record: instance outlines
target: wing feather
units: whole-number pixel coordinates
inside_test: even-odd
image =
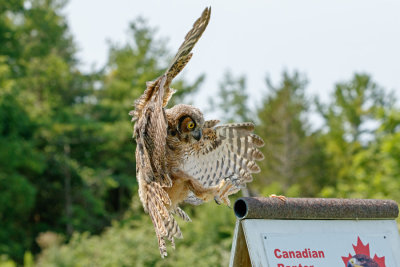
[[[211,11],[210,7],[204,10],[201,16],[197,19],[193,25],[192,29],[186,34],[184,41],[180,47],[179,47],[178,51],[173,60],[167,71],[168,80],[172,80],[184,67],[188,62],[192,56],[191,52],[193,48],[202,35],[208,24],[210,19]]]
[[[167,256],[165,239],[169,239],[174,246],[174,238],[182,238],[182,234],[179,227],[172,214],[174,211],[185,220],[191,220],[182,210],[171,207],[171,202],[169,197],[164,188],[172,186],[172,181],[168,174],[165,157],[167,130],[167,122],[164,109],[168,102],[174,92],[169,86],[173,78],[176,77],[188,62],[192,56],[191,51],[196,43],[199,39],[207,26],[210,18],[210,8],[206,8],[199,19],[197,19],[192,28],[187,34],[184,41],[165,74],[154,81],[150,81],[146,83],[146,89],[142,95],[134,102],[134,110],[130,112],[133,122],[135,122],[133,136],[136,137],[137,146],[136,151],[136,157],[137,179],[139,183],[139,195],[145,211],[149,213],[157,235],[161,256]]]
[[[189,175],[196,179],[205,187],[211,187],[219,184],[223,179],[229,179],[235,185],[236,189],[243,187],[245,183],[252,181],[252,174],[261,171],[255,161],[263,159],[263,154],[257,149],[264,144],[261,138],[252,133],[254,126],[252,123],[239,123],[237,124],[228,124],[217,126],[213,128],[207,128],[203,130],[203,137],[185,156],[181,169]]]
[[[165,107],[172,95],[176,91],[169,87],[169,86],[173,79],[179,74],[189,61],[192,56],[191,52],[195,45],[202,35],[206,28],[209,22],[211,13],[211,8],[209,7],[204,10],[200,18],[197,19],[192,28],[186,35],[184,41],[180,47],[172,62],[164,74],[167,78],[165,82],[165,92],[163,96],[163,103],[162,107]],[[133,118],[132,117],[132,121],[136,121],[141,115],[144,106],[149,102],[152,97],[157,91],[157,85],[161,77],[154,81],[148,81],[146,84],[147,87],[143,95],[136,100],[134,105],[136,110],[131,111],[130,114]]]

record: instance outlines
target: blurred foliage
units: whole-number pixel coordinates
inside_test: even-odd
[[[261,188],[265,191],[256,193],[265,195],[271,193],[264,187],[271,183],[278,194],[283,193],[289,195],[300,195],[300,191],[305,195],[308,188],[307,181],[312,179],[310,171],[307,165],[311,164],[310,159],[312,151],[312,141],[307,134],[308,121],[304,115],[307,111],[308,104],[304,95],[304,90],[307,83],[306,79],[298,73],[290,74],[284,71],[282,83],[275,86],[270,79],[266,78],[267,92],[258,111],[259,125],[256,131],[265,141],[265,146],[261,149],[266,158],[260,164],[262,171],[256,179],[257,188]]]
[[[222,112],[222,123],[235,122],[243,122],[250,121],[255,122],[255,116],[253,115],[251,110],[248,106],[248,96],[246,90],[246,78],[242,75],[236,78],[230,71],[226,71],[224,75],[222,80],[219,85],[219,90],[217,94],[217,98],[211,97],[209,99],[210,111],[218,110]]]
[[[168,258],[162,259],[159,255],[158,247],[152,224],[148,216],[142,213],[139,199],[135,197],[133,210],[127,213],[127,217],[121,222],[115,222],[99,236],[91,236],[87,233],[75,233],[67,246],[55,243],[41,254],[38,260],[38,266],[141,266],[186,266],[190,264],[194,266],[225,266],[229,260],[232,237],[235,219],[231,209],[211,203],[188,210],[189,216],[197,218],[189,223],[179,220],[184,235],[184,239],[176,241],[176,250],[168,249]]]
[[[76,49],[62,10],[66,3],[62,0],[14,0],[0,2],[0,244],[0,267],[25,266],[162,266],[224,266],[228,265],[235,219],[233,213],[229,208],[210,203],[197,207],[187,206],[183,207],[193,219],[192,223],[180,222],[185,239],[176,241],[177,248],[164,261],[160,258],[152,223],[144,212],[138,199],[134,157],[135,143],[132,138],[132,127],[128,114],[133,102],[144,90],[146,81],[152,80],[164,71],[173,55],[167,51],[165,41],[156,37],[156,31],[147,25],[144,19],[138,18],[129,25],[127,44],[110,43],[108,63],[100,70],[82,74],[77,67]],[[244,193],[254,195],[284,194],[290,196],[380,198],[390,198],[400,202],[400,110],[393,95],[379,86],[366,74],[356,74],[351,79],[336,84],[330,101],[325,104],[306,95],[307,80],[305,76],[296,72],[284,72],[278,84],[267,78],[264,97],[256,108],[250,108],[245,76],[225,72],[216,95],[210,102],[211,109],[220,112],[223,122],[252,121],[256,123],[256,131],[267,143],[262,149],[266,159],[259,163],[262,170]],[[172,86],[178,90],[171,104],[190,101],[203,82],[204,75],[191,82],[182,79],[176,80]],[[313,130],[310,124],[311,107],[315,107],[323,122],[321,127]]]
[[[380,198],[387,197],[392,198],[398,201],[400,199],[398,166],[397,168],[398,159],[392,152],[385,149],[394,139],[398,133],[398,122],[392,120],[400,110],[395,107],[395,97],[376,85],[367,74],[356,74],[351,81],[336,84],[332,103],[322,105],[317,101],[318,109],[325,120],[325,126],[318,137],[324,146],[325,161],[327,165],[326,180],[321,195],[325,197],[334,197]],[[392,148],[396,150],[394,142]]]

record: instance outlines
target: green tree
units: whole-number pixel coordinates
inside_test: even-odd
[[[16,23],[17,18],[21,18],[24,11],[23,0],[16,0],[12,1],[2,1],[0,4],[0,56],[3,56],[2,60],[9,65],[14,66],[8,70],[12,73],[16,70],[15,63],[20,56],[21,52],[21,46],[18,39],[19,35],[18,31],[18,27]]]
[[[392,156],[386,150],[389,140],[395,139],[398,121],[394,120],[396,112],[394,105],[395,98],[373,82],[370,76],[363,74],[355,74],[351,81],[339,83],[335,86],[333,101],[326,105],[318,104],[319,110],[326,122],[320,139],[325,148],[324,152],[328,166],[326,174],[327,178],[321,196],[350,197],[380,197],[391,194],[383,193],[392,188],[397,188],[389,184],[395,181],[393,177],[387,173],[396,170],[388,166],[394,164]],[[388,180],[385,184],[383,176]],[[382,188],[389,186],[386,190]]]
[[[78,135],[85,123],[77,124],[85,119],[76,119],[83,99],[92,89],[86,85],[88,79],[76,70],[74,55],[74,47],[64,16],[60,14],[65,1],[49,1],[33,0],[31,1],[10,1],[0,5],[0,37],[1,43],[0,82],[0,111],[1,128],[0,143],[2,144],[0,173],[1,179],[0,195],[3,204],[1,212],[2,224],[13,228],[2,227],[0,241],[0,254],[5,253],[21,261],[25,250],[35,250],[34,238],[38,233],[47,229],[63,232],[72,224],[72,217],[64,210],[74,210],[72,198],[81,208],[80,216],[86,218],[96,212],[93,194],[81,180],[74,170],[82,169],[67,151],[72,144],[73,134]],[[75,216],[80,226],[91,225]],[[68,189],[68,180],[72,180]]]
[[[8,68],[0,58],[0,101],[0,206],[0,219],[1,223],[0,234],[0,254],[7,254],[11,257],[15,258],[23,255],[25,249],[33,240],[30,228],[25,227],[29,222],[29,215],[33,210],[35,203],[35,198],[37,191],[30,178],[41,173],[44,166],[43,158],[39,152],[35,147],[32,130],[36,127],[35,123],[29,119],[29,115],[23,106],[18,102],[18,93],[13,90],[14,85],[14,81],[9,78],[11,74]]]
[[[219,90],[217,94],[217,98],[209,98],[210,110],[218,110],[222,112],[222,118],[224,118],[224,122],[243,122],[254,121],[254,117],[248,105],[248,96],[246,92],[246,79],[244,75],[236,77],[235,78],[231,72],[227,71],[224,75],[222,80],[219,84]]]
[[[310,194],[306,186],[312,178],[310,169],[308,167],[312,158],[313,144],[309,135],[309,126],[305,116],[308,109],[308,104],[304,95],[304,90],[307,83],[306,79],[296,72],[291,75],[284,71],[282,81],[278,86],[274,86],[269,78],[267,84],[270,93],[264,98],[262,105],[258,110],[259,125],[256,129],[256,133],[262,137],[266,144],[261,149],[265,156],[264,160],[260,162],[261,172],[256,178],[251,188],[259,188],[263,186],[269,186],[262,191],[263,195],[273,193],[282,193],[291,196]]]

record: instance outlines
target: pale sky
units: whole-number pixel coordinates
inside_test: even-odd
[[[150,26],[158,28],[157,37],[169,38],[168,47],[174,54],[187,32],[206,6],[212,6],[211,20],[208,27],[194,50],[194,56],[183,73],[190,81],[202,73],[206,73],[206,81],[201,90],[195,104],[202,108],[207,107],[207,98],[216,90],[225,70],[230,69],[234,75],[246,74],[248,82],[248,91],[251,97],[251,105],[255,105],[266,92],[265,78],[268,73],[275,83],[280,82],[282,70],[297,70],[307,75],[309,82],[307,89],[308,95],[319,95],[325,102],[332,91],[335,82],[350,80],[354,72],[367,72],[383,87],[400,91],[400,0],[336,0],[332,1],[310,0],[266,0],[262,1],[214,0],[140,0],[70,0],[64,12],[67,16],[69,25],[79,49],[78,57],[83,61],[81,68],[86,71],[94,64],[98,69],[106,63],[108,49],[107,40],[122,43],[126,41],[129,22],[140,15],[148,20]]]

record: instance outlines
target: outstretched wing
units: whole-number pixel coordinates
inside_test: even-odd
[[[195,45],[202,35],[208,24],[210,19],[211,12],[211,8],[206,8],[203,12],[200,18],[197,19],[193,25],[192,29],[186,34],[184,41],[178,50],[178,51],[173,60],[166,73],[169,81],[173,79],[184,67],[190,59],[192,55],[191,51]]]
[[[238,123],[236,124],[227,124],[203,129],[203,137],[199,142],[194,144],[192,149],[188,150],[181,166],[183,171],[199,181],[205,187],[212,187],[220,184],[221,180],[228,180],[234,185],[229,192],[233,193],[236,192],[248,182],[252,181],[252,173],[256,173],[261,170],[256,163],[257,160],[261,160],[265,157],[257,148],[264,145],[263,139],[252,133],[255,126],[251,123]],[[207,126],[216,124],[216,120],[211,122],[206,122]]]
[[[203,33],[207,26],[210,18],[211,12],[211,8],[206,8],[203,12],[200,18],[197,19],[192,28],[186,35],[184,41],[180,47],[171,64],[168,68],[164,75],[166,76],[165,87],[165,92],[163,98],[163,102],[162,106],[165,107],[168,103],[169,100],[175,91],[169,87],[173,79],[179,74],[189,61],[192,56],[191,52],[197,42]],[[141,115],[142,111],[144,107],[155,93],[156,84],[159,79],[155,81],[147,82],[147,87],[142,96],[135,101],[135,109],[130,114],[133,116],[132,121],[136,121]]]
[[[171,213],[177,214],[185,219],[185,215],[182,211],[170,206],[171,203],[168,195],[163,188],[172,186],[172,182],[167,172],[165,157],[165,151],[167,132],[167,121],[165,115],[164,109],[175,90],[168,88],[172,80],[184,67],[191,58],[191,51],[207,26],[210,16],[210,9],[206,8],[200,18],[194,23],[193,27],[186,36],[184,41],[170,66],[164,75],[151,82],[147,82],[147,87],[142,96],[136,100],[134,105],[135,109],[129,113],[133,116],[132,121],[135,121],[134,134],[137,143],[136,154],[136,167],[137,177],[139,184],[139,195],[145,210],[150,216],[154,225],[159,244],[161,256],[167,256],[166,249],[165,239],[169,240],[173,243],[175,238],[180,238],[182,235],[178,225]]]

